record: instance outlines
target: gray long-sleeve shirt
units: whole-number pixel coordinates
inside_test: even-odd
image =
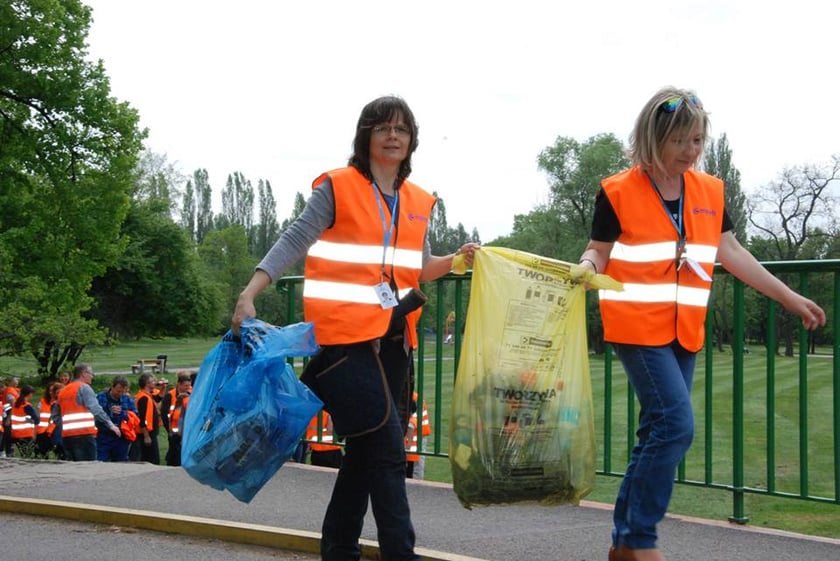
[[[262,270],[274,281],[278,278],[289,268],[305,256],[308,250],[320,237],[325,230],[333,225],[335,218],[335,198],[331,181],[328,177],[314,189],[301,214],[280,237],[257,266],[257,269]],[[423,265],[427,262],[431,255],[431,250],[427,231],[424,243],[423,258]]]
[[[77,394],[77,404],[85,406],[94,416],[97,423],[101,424],[100,426],[107,426],[112,429],[118,428],[111,420],[109,415],[100,405],[92,388],[87,383],[82,383]]]

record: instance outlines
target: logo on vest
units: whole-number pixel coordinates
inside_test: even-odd
[[[691,212],[695,215],[699,215],[716,216],[717,212],[713,209],[701,208],[694,208]]]
[[[428,217],[423,215],[413,214],[415,213],[408,213],[408,218],[410,221],[417,220],[421,222],[428,222]]]

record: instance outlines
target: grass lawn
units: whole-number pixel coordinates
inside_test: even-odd
[[[804,490],[812,496],[835,497],[832,360],[822,357],[808,360],[807,395],[800,400],[799,358],[776,357],[773,390],[769,396],[765,357],[761,349],[753,349],[744,362],[744,487],[798,495]],[[698,356],[693,395],[697,427],[694,445],[688,455],[682,473],[686,481],[730,486],[732,469],[732,355],[715,352],[712,375],[707,377],[703,353]],[[619,362],[614,362],[612,384],[612,427],[607,470],[604,443],[604,364],[600,357],[590,359],[599,471],[615,475],[597,475],[596,489],[585,499],[612,504],[626,460],[628,444],[632,439],[633,423],[628,423],[628,386]],[[745,497],[745,512],[750,524],[840,539],[840,504],[748,493]],[[139,359],[168,354],[168,378],[172,383],[175,369],[196,367],[219,339],[157,339],[123,342],[115,345],[85,349],[80,361],[89,362],[98,373],[130,372],[130,366]],[[437,349],[433,340],[427,340],[424,366],[418,367],[419,391],[428,405],[433,434],[425,443],[428,453],[446,455],[448,448],[448,422],[455,369],[453,345],[442,345],[439,366],[435,360]],[[689,484],[677,485],[669,512],[724,521],[734,512],[730,491]],[[426,457],[426,479],[451,483],[449,460],[445,457]],[[23,377],[35,371],[32,361],[0,357],[0,373]],[[96,377],[93,388],[97,391],[109,386],[109,375]],[[800,427],[804,418],[807,424],[806,445],[800,445]],[[167,447],[165,434],[160,437],[162,458]],[[133,387],[136,392],[136,377],[129,376]],[[768,403],[774,408],[769,416]],[[773,436],[768,447],[768,434]]]

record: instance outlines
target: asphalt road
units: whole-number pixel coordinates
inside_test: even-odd
[[[219,559],[227,561],[317,561],[320,556],[266,547],[237,544],[223,541],[157,532],[103,524],[85,523],[44,517],[5,513],[0,513],[0,551],[4,560],[33,561],[59,561],[73,559],[88,561],[158,561],[204,561]]]

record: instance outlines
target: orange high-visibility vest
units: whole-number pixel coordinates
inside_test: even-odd
[[[415,462],[419,461],[420,457],[418,453],[418,431],[424,438],[431,435],[431,428],[425,398],[422,403],[422,419],[420,427],[420,431],[417,430],[418,422],[417,410],[410,416],[405,438],[406,458],[407,462]],[[416,404],[418,397],[417,393],[414,393],[412,399]]]
[[[47,396],[42,396],[39,401],[39,423],[37,427],[37,434],[46,434],[50,424],[51,410],[51,405],[47,399]]]
[[[16,401],[19,396],[19,389],[14,387],[8,387],[3,390],[2,395],[2,405],[3,409],[2,411],[4,416],[10,413],[14,402]],[[10,401],[9,396],[13,396]]]
[[[144,399],[148,400],[145,412],[145,417],[141,419],[141,433],[144,426],[148,432],[151,432],[161,425],[160,416],[154,414],[157,412],[155,402],[152,396],[141,389],[135,396],[135,402],[139,416],[140,408],[140,401]],[[154,422],[157,418],[157,423]]]
[[[309,443],[310,448],[314,451],[328,451],[341,449],[339,445],[334,444],[333,427],[330,415],[327,412],[321,411],[312,418],[306,430],[305,438]],[[319,416],[321,424],[321,438],[319,443],[318,439],[318,428]]]
[[[686,350],[696,352],[703,346],[705,332],[703,328],[712,281],[705,281],[685,263],[678,271],[676,260],[679,236],[648,176],[638,166],[603,180],[602,186],[620,223],[621,233],[614,245],[604,273],[623,283],[625,291],[600,290],[599,295],[606,342],[654,346],[666,345],[677,339]],[[724,209],[723,181],[704,173],[689,169],[684,175],[685,192],[683,217],[686,255],[698,263],[708,276],[712,276],[720,240]]]
[[[315,339],[321,345],[345,344],[377,339],[385,334],[391,319],[391,310],[382,308],[375,286],[382,282],[383,252],[386,275],[393,275],[398,291],[397,298],[402,297],[413,288],[419,288],[424,242],[432,210],[436,199],[411,182],[405,180],[398,190],[398,218],[388,249],[384,252],[384,238],[391,221],[390,207],[376,188],[354,166],[327,172],[313,182],[313,189],[329,176],[335,196],[335,222],[309,250],[305,263],[304,312],[306,320],[314,323]],[[416,323],[421,313],[420,309],[406,316],[408,344],[416,348]]]
[[[58,398],[62,422],[62,437],[71,437],[97,434],[94,415],[83,405],[77,403],[77,397],[83,383],[78,379],[67,384],[60,392]]]
[[[182,401],[182,405],[180,408],[176,408],[177,394],[177,388],[174,388],[168,392],[170,399],[169,408],[168,410],[170,431],[174,433],[180,433],[179,425],[179,421],[183,412],[185,411],[189,400],[189,396],[184,398]]]
[[[35,438],[36,434],[36,426],[34,421],[26,414],[25,407],[31,403],[27,399],[23,405],[11,408],[11,435],[13,439],[24,439]]]

